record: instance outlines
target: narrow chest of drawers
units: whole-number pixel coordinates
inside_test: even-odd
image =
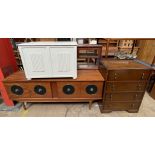
[[[145,65],[140,63],[133,60],[104,60],[100,65],[99,69],[101,73],[104,77],[105,78],[105,82],[103,94],[103,101],[99,104],[101,112],[110,112],[116,110],[124,110],[130,112],[138,112],[146,89],[148,80],[150,76],[151,70],[151,68],[146,66]]]

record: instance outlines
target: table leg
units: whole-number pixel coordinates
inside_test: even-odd
[[[23,102],[23,106],[24,110],[27,110],[27,102]]]
[[[89,110],[91,110],[92,105],[93,101],[89,101]]]

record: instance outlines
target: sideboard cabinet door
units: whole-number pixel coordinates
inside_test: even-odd
[[[73,77],[73,74],[75,79],[77,76],[77,52],[76,47],[64,47],[58,46],[60,47],[50,47],[51,60],[53,61],[51,61],[52,67],[52,75],[54,75],[56,77]]]
[[[50,67],[51,65],[49,55],[49,51],[47,47],[43,46],[37,47],[33,46],[31,47],[20,47],[22,52],[21,51],[21,56],[23,61],[23,65],[26,73],[26,77],[28,78],[32,78],[39,77],[37,78],[48,77],[50,75],[51,71]]]

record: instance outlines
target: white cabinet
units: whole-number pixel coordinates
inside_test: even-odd
[[[77,76],[77,72],[75,72],[77,69],[77,56],[76,47],[50,47],[51,62],[52,70],[52,75],[54,75],[56,77],[65,77],[66,75],[72,77],[76,78]]]
[[[25,43],[21,44],[18,45],[26,76],[27,79],[36,78],[52,78],[67,77],[71,77],[76,78],[77,76],[77,46],[76,42],[33,42],[29,43]]]

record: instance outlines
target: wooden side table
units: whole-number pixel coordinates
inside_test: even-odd
[[[96,45],[88,44],[81,44],[83,45],[78,45],[77,50],[77,54],[78,60],[81,59],[85,59],[86,61],[81,63],[78,61],[78,69],[98,69],[99,64],[102,56],[101,53],[102,55],[102,45],[94,44]],[[87,51],[85,52],[80,52],[82,51]],[[94,62],[92,61],[93,59],[94,61]]]

